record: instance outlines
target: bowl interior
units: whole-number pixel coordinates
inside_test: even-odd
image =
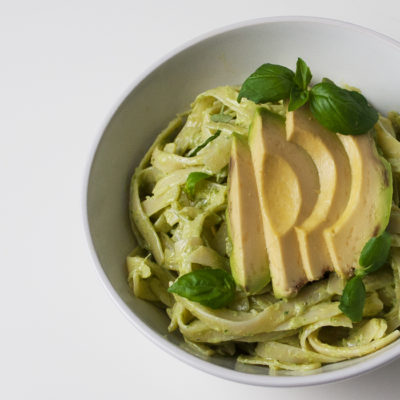
[[[377,109],[384,112],[399,108],[400,75],[397,70],[400,63],[400,47],[394,42],[364,29],[352,25],[326,20],[307,18],[282,18],[246,23],[208,36],[176,53],[161,63],[137,84],[115,112],[104,131],[94,155],[89,176],[87,192],[87,214],[92,243],[99,262],[99,269],[111,293],[132,321],[162,347],[188,362],[218,375],[248,383],[286,385],[320,383],[349,376],[358,372],[357,366],[368,362],[365,358],[322,368],[301,381],[296,378],[259,376],[267,373],[264,368],[246,368],[241,372],[235,371],[235,362],[231,359],[213,357],[206,363],[181,350],[185,344],[178,334],[167,334],[168,319],[164,312],[144,301],[135,298],[127,284],[125,257],[135,246],[128,215],[128,199],[130,178],[135,168],[156,136],[177,113],[186,110],[197,94],[215,86],[240,83],[261,64],[268,62],[285,65],[294,69],[297,57],[302,57],[309,65],[313,74],[313,82],[318,82],[326,75],[339,84],[345,83],[360,88]],[[373,360],[389,351],[400,353],[399,342],[367,358],[372,359],[369,369],[382,362]],[[339,370],[343,371],[341,375],[331,373]],[[217,365],[223,366],[225,372],[220,368],[213,368]]]

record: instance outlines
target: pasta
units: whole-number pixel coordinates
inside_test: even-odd
[[[171,321],[169,331],[179,330],[188,344],[206,357],[217,353],[237,357],[237,363],[267,365],[272,370],[308,371],[323,365],[369,354],[396,340],[400,335],[397,329],[400,325],[400,211],[399,204],[400,144],[391,120],[398,121],[398,114],[389,115],[391,119],[381,117],[376,126],[376,142],[392,167],[394,182],[393,204],[389,227],[393,236],[390,261],[385,267],[363,279],[367,290],[367,296],[362,322],[354,323],[340,311],[338,304],[345,283],[334,273],[302,289],[296,297],[285,300],[276,299],[269,284],[260,294],[248,295],[237,288],[234,300],[228,307],[215,310],[166,291],[175,279],[195,269],[208,267],[229,270],[230,243],[227,234],[226,212],[227,202],[227,178],[232,133],[247,134],[257,104],[245,99],[237,103],[238,87],[225,86],[208,90],[197,97],[189,112],[177,116],[156,139],[136,170],[132,178],[130,196],[130,215],[138,246],[127,258],[128,280],[135,296],[155,303],[165,309]],[[199,182],[194,199],[184,190],[188,175],[195,172],[205,173],[212,178]],[[272,112],[285,116],[285,108],[282,102],[261,104]],[[211,116],[223,113],[226,117],[218,121]],[[195,149],[212,137],[208,143],[191,156]]]

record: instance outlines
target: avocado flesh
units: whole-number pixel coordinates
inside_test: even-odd
[[[324,231],[324,237],[336,271],[342,276],[347,276],[351,274],[352,270],[358,267],[358,258],[365,244],[371,237],[380,235],[385,229],[389,220],[393,193],[391,168],[389,163],[378,154],[374,140],[371,133],[357,136],[337,135],[342,143],[350,162],[352,183],[348,202],[343,212],[337,221]]]
[[[227,219],[228,223],[228,232],[232,245],[232,251],[230,259],[232,274],[236,282],[250,294],[258,292],[269,283],[270,279],[267,250],[265,244],[261,213],[250,150],[246,139],[234,133],[232,141],[229,178]]]
[[[316,203],[309,217],[301,224],[295,227],[304,270],[309,281],[317,280],[323,276],[326,271],[331,271],[338,265],[334,265],[323,235],[324,230],[334,224],[344,210],[349,197],[352,180],[349,160],[342,143],[336,134],[325,129],[319,122],[315,120],[310,111],[308,105],[286,114],[286,130],[287,140],[301,146],[311,157],[318,172],[320,189]]]
[[[317,200],[318,194],[320,189],[317,170],[310,156],[299,146],[286,140],[285,120],[279,116],[263,109],[259,109],[253,121],[249,135],[249,142],[258,192],[260,201],[266,246],[270,262],[270,270],[274,293],[276,297],[287,297],[296,293],[298,289],[308,281],[303,265],[296,234],[295,227],[301,225],[311,213]]]
[[[302,107],[283,118],[263,109],[257,110],[249,134],[248,144],[242,136],[234,135],[232,148],[229,180],[228,217],[229,233],[233,246],[231,257],[232,272],[237,283],[245,288],[248,293],[255,293],[261,290],[271,278],[275,296],[279,298],[292,296],[307,282],[322,278],[323,272],[335,270],[341,277],[348,277],[357,266],[361,250],[369,239],[382,233],[386,227],[389,219],[392,199],[392,175],[389,163],[379,155],[371,133],[355,136],[347,136],[333,133],[324,129],[312,117],[307,107]]]

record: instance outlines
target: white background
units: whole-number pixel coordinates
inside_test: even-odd
[[[0,399],[158,399],[281,399],[398,399],[400,391],[400,360],[371,374],[345,382],[311,388],[289,389],[249,387],[213,377],[183,364],[160,350],[139,333],[116,308],[97,277],[87,246],[82,224],[83,178],[91,148],[105,119],[121,95],[140,74],[160,57],[184,42],[217,27],[250,18],[283,15],[305,15],[322,16],[354,22],[374,29],[400,40],[400,4],[396,1],[338,0],[326,2],[321,0],[199,1],[121,1],[12,1],[0,0],[0,269]]]

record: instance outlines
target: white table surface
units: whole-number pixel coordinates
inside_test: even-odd
[[[339,0],[328,2],[320,0],[173,1],[136,0],[94,1],[13,1],[1,0],[0,5],[0,170],[1,193],[0,208],[0,250],[1,265],[0,294],[0,399],[184,399],[198,400],[223,398],[236,399],[311,399],[398,399],[400,391],[400,360],[375,372],[349,381],[311,388],[287,389],[253,387],[225,381],[196,370],[165,354],[137,331],[115,306],[97,277],[84,235],[82,219],[83,177],[90,150],[109,111],[138,75],[165,53],[188,40],[217,27],[256,17],[284,15],[312,15],[346,20],[372,28],[400,40],[400,3],[395,1]]]

